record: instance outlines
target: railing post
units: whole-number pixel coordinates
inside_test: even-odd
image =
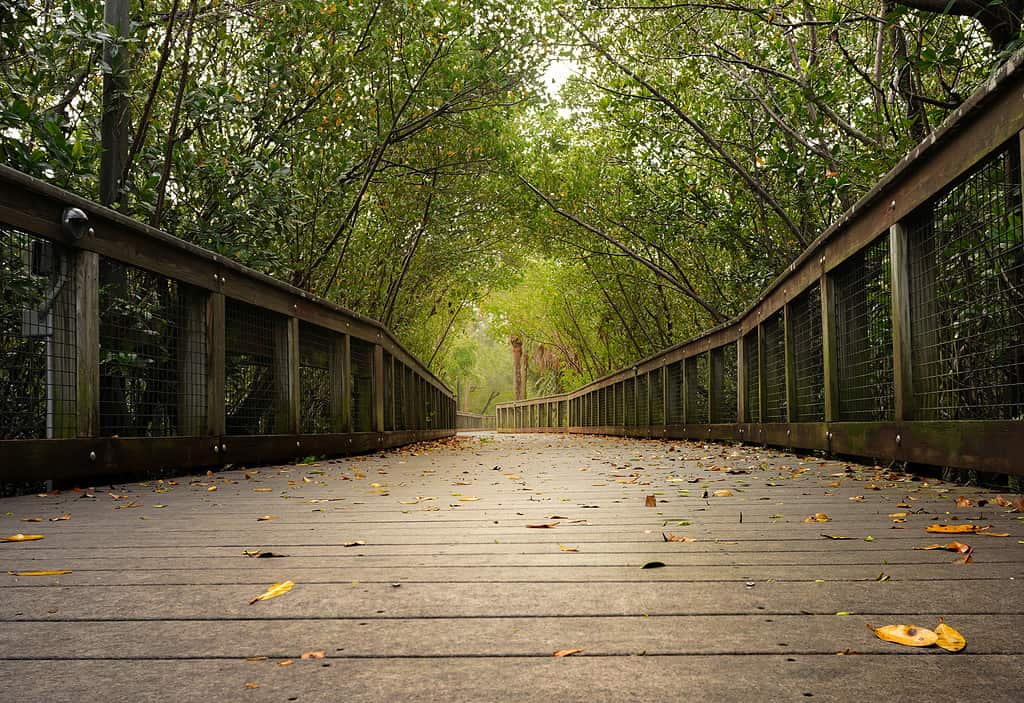
[[[299,429],[299,369],[298,346],[298,319],[293,317],[275,319],[273,334],[273,354],[275,405],[275,434],[297,434]]]
[[[74,282],[75,298],[74,302],[76,362],[75,367],[76,432],[79,437],[94,437],[99,435],[100,421],[99,389],[100,383],[99,332],[99,255],[92,252],[77,251],[73,254]]]
[[[826,422],[834,422],[839,420],[839,396],[837,328],[836,303],[837,293],[834,280],[830,274],[823,272],[820,280],[822,335],[824,390],[824,416]]]
[[[373,431],[380,433],[384,431],[384,410],[385,406],[384,399],[384,350],[380,344],[374,344],[371,371],[373,395]]]
[[[796,370],[797,370],[795,341],[793,323],[792,301],[785,303],[783,312],[784,358],[786,402],[787,419],[789,423],[799,422],[799,416]]]
[[[913,369],[910,304],[910,267],[908,233],[906,228],[899,222],[890,227],[889,242],[892,283],[891,288],[893,351],[894,397],[894,418],[897,422],[912,419],[914,414]]]

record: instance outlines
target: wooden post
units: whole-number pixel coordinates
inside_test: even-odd
[[[891,226],[889,240],[892,282],[891,290],[893,351],[894,393],[894,412],[896,421],[911,420],[914,416],[913,370],[910,302],[911,289],[908,232],[900,222]]]
[[[129,48],[125,41],[131,26],[129,14],[129,0],[105,0],[104,13],[104,23],[112,30],[112,36],[103,42],[103,61],[110,69],[103,77],[101,130],[100,199],[101,204],[112,207],[123,201],[123,186],[121,182],[129,148],[129,107],[127,69]]]
[[[178,378],[177,391],[177,421],[176,434],[184,436],[203,436],[207,430],[206,415],[209,410],[207,406],[207,392],[209,369],[208,354],[198,354],[207,345],[207,292],[179,283],[180,308],[181,316],[178,322],[177,359]]]
[[[795,339],[793,327],[792,301],[785,304],[783,314],[785,387],[786,398],[787,422],[792,423],[799,422],[800,417],[798,405],[798,394],[796,373],[797,367]]]
[[[273,356],[275,411],[275,425],[274,432],[278,434],[299,434],[299,366],[298,343],[298,319],[291,317],[275,317],[273,333]]]
[[[76,379],[77,433],[79,437],[94,437],[99,435],[100,423],[99,296],[99,255],[92,252],[77,252],[74,266],[77,364]]]
[[[836,300],[837,294],[833,277],[827,273],[823,273],[820,280],[820,292],[822,311],[823,359],[825,422],[834,422],[840,420],[839,405],[838,350],[838,338]]]
[[[384,399],[385,386],[384,371],[384,350],[380,344],[374,344],[371,369],[373,401],[373,432],[383,432],[385,424],[384,417],[385,406]]]
[[[208,435],[218,437],[226,433],[226,363],[225,359],[226,339],[226,301],[223,293],[213,292],[206,295],[207,370],[206,401],[206,431]]]

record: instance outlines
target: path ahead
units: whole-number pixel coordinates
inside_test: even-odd
[[[1017,700],[1024,680],[1024,521],[996,504],[957,508],[956,497],[993,500],[994,494],[862,467],[752,448],[552,435],[505,436],[482,434],[375,456],[206,476],[0,501],[0,532],[45,535],[42,541],[0,544],[0,674],[10,701],[545,701]],[[902,623],[934,627],[940,616],[967,636],[968,648],[960,654],[907,648],[877,640],[864,626]],[[988,525],[1007,536],[927,534],[927,524],[955,521]],[[973,564],[957,564],[951,551],[915,551],[914,547],[957,540],[974,546]],[[248,604],[271,584],[289,579],[296,584],[285,596]],[[14,576],[7,571],[72,570],[58,576]],[[248,558],[246,550],[273,551],[284,558]],[[815,512],[829,515],[829,523],[804,523]],[[583,653],[554,659],[553,651],[573,648]],[[662,533],[691,538],[693,542],[666,542]],[[317,651],[327,658],[302,660],[303,653]]]

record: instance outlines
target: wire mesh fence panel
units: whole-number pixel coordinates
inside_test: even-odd
[[[839,415],[841,420],[892,420],[894,407],[891,295],[891,280],[888,238],[883,236],[853,256],[835,270],[834,277],[836,295],[835,318],[839,395]]]
[[[761,421],[772,423],[787,422],[785,336],[784,314],[780,311],[767,318],[762,325],[763,343],[762,352],[764,356],[762,367],[764,371],[763,387],[765,392],[764,417]]]
[[[76,436],[77,430],[76,391],[76,366],[77,362],[74,264],[70,253],[53,243],[7,228],[0,228],[0,439],[35,439]]]
[[[637,426],[648,426],[650,419],[650,392],[649,374],[642,374],[636,377],[637,391]]]
[[[384,429],[387,431],[393,431],[396,426],[395,400],[396,402],[395,381],[396,378],[394,360],[391,354],[385,351],[383,357],[384,371]]]
[[[758,335],[756,328],[743,337],[745,399],[743,413],[744,422],[752,423],[761,422],[760,403],[760,365]]]
[[[300,321],[299,328],[300,415],[300,429],[302,433],[313,434],[330,432],[332,427],[331,407],[332,403],[331,353],[334,346],[333,338],[335,334],[321,327]]]
[[[732,423],[737,421],[737,344],[733,342],[712,351],[714,365],[720,367],[717,372],[718,380],[715,385],[716,396],[711,417],[711,423]]]
[[[687,423],[705,423],[708,419],[708,390],[710,377],[709,360],[707,354],[701,354],[684,360],[684,376],[686,380]]]
[[[101,257],[99,271],[100,433],[105,436],[140,437],[200,433],[205,426],[206,398],[206,366],[205,305],[190,302],[186,287],[166,277],[112,260]]]
[[[661,425],[665,424],[664,392],[664,367],[650,373],[651,395],[651,414],[650,423],[653,425]]]
[[[559,427],[568,427],[568,401],[563,400],[559,402]]]
[[[607,424],[607,417],[608,407],[607,392],[607,388],[603,388],[598,391],[598,414],[597,423],[599,426],[603,426]]]
[[[684,420],[683,416],[682,393],[683,374],[682,369],[683,361],[670,364],[666,369],[667,378],[666,383],[667,401],[666,405],[668,415],[666,419],[668,424],[681,424]]]
[[[407,418],[407,400],[405,388],[406,384],[407,368],[400,362],[396,361],[394,369],[394,390],[395,416],[395,429],[403,431],[408,429]],[[503,409],[503,414],[505,426],[508,424],[508,409]]]
[[[793,343],[796,398],[796,408],[792,409],[792,421],[819,422],[824,420],[824,376],[820,286],[815,284],[792,302],[790,306],[791,322],[790,326],[793,337]]]
[[[915,405],[918,419],[960,420],[969,419],[1022,419],[1024,415],[1024,248],[1021,218],[1021,194],[1018,150],[1015,146],[999,152],[957,185],[916,214],[909,231],[912,350]]]
[[[625,412],[624,419],[625,417],[624,425],[629,426],[635,426],[637,422],[636,381],[635,377],[630,378],[623,382],[624,404]]]
[[[353,431],[358,432],[368,432],[373,430],[373,345],[360,339],[352,337],[350,342],[351,354],[351,384],[352,394],[351,407]],[[425,402],[426,398],[421,389],[421,402]]]
[[[288,349],[281,349],[279,329],[281,325],[280,317],[274,313],[229,298],[225,303],[225,431],[232,435],[269,434],[276,431],[275,423],[278,400],[278,378],[279,364],[275,364],[275,353],[278,357]]]

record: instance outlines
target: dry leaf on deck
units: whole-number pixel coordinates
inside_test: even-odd
[[[944,533],[953,534],[978,533],[979,531],[989,529],[990,526],[983,527],[978,525],[970,524],[949,525],[943,524],[931,524],[925,530],[930,533]]]
[[[652,561],[644,564],[640,569],[650,569],[661,568],[666,566],[666,564],[660,561]]]
[[[479,501],[480,499],[479,497],[469,496],[458,497],[458,501],[469,502]]]
[[[830,522],[830,517],[823,513],[819,512],[811,516],[806,517],[804,520],[805,523],[812,523],[816,522],[821,523]]]
[[[49,522],[65,521],[71,519],[71,514],[66,513],[59,516],[49,518]]]
[[[44,535],[28,535],[19,533],[6,537],[0,538],[0,541],[11,542],[19,542],[40,540],[44,539]]]
[[[560,524],[557,520],[554,522],[549,523],[533,524],[529,524],[525,526],[528,528],[540,529],[547,528],[552,528]]]
[[[560,551],[565,552],[579,552],[578,547],[560,544],[559,545]]]
[[[963,635],[953,628],[945,624],[941,617],[935,631],[938,637],[936,644],[940,647],[951,652],[956,652],[965,648],[966,644],[966,640]]]
[[[720,489],[713,492],[712,495],[714,497],[731,497],[733,494],[731,490],[727,489]]]
[[[868,623],[867,627],[872,630],[879,639],[907,646],[920,647],[930,646],[937,643],[938,635],[934,631],[913,625],[890,625],[876,628]]]
[[[324,659],[326,656],[326,652],[323,650],[316,650],[312,651],[306,652],[301,655],[301,660],[320,659]]]
[[[957,507],[962,508],[969,508],[973,506],[974,502],[970,499],[964,496],[960,496],[955,500]]]
[[[285,594],[292,590],[294,583],[290,580],[275,583],[270,586],[267,591],[249,601],[250,605],[258,601],[268,600]]]
[[[832,535],[824,533],[821,533],[821,536],[833,540],[853,540],[857,538],[846,536],[836,535]]]
[[[581,653],[585,650],[578,648],[572,648],[570,649],[565,649],[559,650],[554,652],[552,656],[558,658],[570,656],[576,654]]]
[[[36,523],[40,523],[44,520],[40,517],[31,517],[27,518],[22,518],[21,521],[23,522]]]
[[[258,488],[254,488],[254,492],[272,492],[273,490],[272,488],[266,487],[256,487]]]
[[[218,490],[218,486],[214,485],[207,487],[207,491],[210,492]]]
[[[862,496],[854,496],[849,498],[850,501],[857,502],[864,502],[865,498],[861,495]]]
[[[355,540],[357,541],[345,542],[341,546],[345,547],[349,547],[362,546],[366,544],[366,542],[362,540]]]
[[[645,499],[645,507],[657,507],[657,498],[653,495],[648,495]]]
[[[266,515],[261,517],[257,518],[257,521],[267,521],[276,520],[278,516],[274,515]]]
[[[676,535],[672,533],[662,533],[664,541],[669,542],[681,542],[688,543],[697,541],[697,539],[689,537]]]
[[[70,574],[72,570],[44,570],[40,571],[9,571],[8,574],[16,576],[24,576],[28,577],[41,576],[46,576]]]

